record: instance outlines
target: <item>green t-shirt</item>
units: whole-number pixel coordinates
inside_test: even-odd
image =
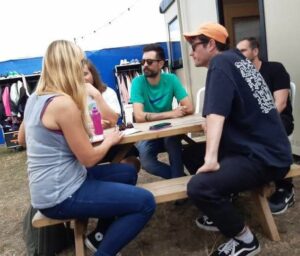
[[[145,76],[143,75],[134,78],[132,82],[130,102],[135,103],[140,103],[144,105],[144,112],[158,113],[172,110],[172,104],[174,96],[177,100],[179,102],[187,96],[187,92],[186,91],[179,80],[176,75],[172,74],[162,73],[160,80],[158,84],[153,86],[154,85],[149,84]]]

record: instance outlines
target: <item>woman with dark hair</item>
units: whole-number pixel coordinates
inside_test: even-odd
[[[121,110],[117,95],[115,91],[102,82],[101,78],[96,68],[90,61],[85,59],[83,62],[84,79],[86,83],[92,84],[95,89],[91,96],[94,101],[88,100],[88,107],[90,111],[96,104],[102,116],[102,126],[105,128],[114,127],[116,124],[121,114]]]

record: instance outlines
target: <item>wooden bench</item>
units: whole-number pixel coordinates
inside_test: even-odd
[[[158,181],[145,184],[139,184],[138,186],[146,189],[153,193],[157,204],[182,199],[187,198],[187,184],[192,176],[185,176],[183,177]],[[267,185],[259,189],[252,191],[252,195],[256,205],[260,223],[266,235],[273,241],[279,241],[280,237],[272,214],[269,207],[267,198],[270,190],[268,185]],[[75,219],[63,220],[58,220],[47,218],[39,212],[37,212],[32,221],[32,225],[37,228],[65,222],[71,222],[74,228],[76,256],[84,256],[84,236],[86,229],[86,222],[80,221]],[[300,165],[293,164],[286,178],[288,178],[300,176]]]
[[[78,256],[83,256],[85,255],[84,248],[84,236],[86,231],[87,223],[86,221],[82,221],[75,219],[60,220],[54,219],[49,218],[43,215],[41,212],[37,211],[32,220],[32,223],[33,227],[38,228],[54,225],[61,223],[70,222],[71,222],[71,226],[74,230],[75,248],[75,255]]]
[[[268,197],[270,194],[270,185],[266,185],[263,187],[252,191],[252,197],[254,200],[255,204],[257,207],[257,211],[260,223],[267,237],[273,241],[278,241],[280,240],[280,236],[275,222],[268,203]],[[294,164],[293,163],[290,170],[287,174],[285,178],[291,178],[295,177],[300,176],[300,165]]]

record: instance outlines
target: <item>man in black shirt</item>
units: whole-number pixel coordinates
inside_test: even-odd
[[[237,48],[241,51],[243,55],[253,63],[256,69],[260,72],[268,86],[273,96],[276,108],[279,113],[287,134],[290,135],[293,131],[294,127],[291,101],[289,96],[290,86],[290,77],[283,65],[278,62],[268,62],[260,60],[259,55],[259,44],[255,37],[243,38],[237,45]],[[276,189],[268,201],[273,214],[280,214],[286,211],[288,207],[292,206],[295,203],[292,179],[284,179],[276,182]]]
[[[187,41],[191,44],[192,50],[190,54],[194,61],[196,67],[208,67],[203,111],[203,115],[206,119],[206,149],[204,163],[199,169],[188,184],[188,195],[200,210],[211,219],[217,228],[225,235],[231,238],[228,242],[220,246],[212,255],[224,256],[235,255],[243,256],[250,255],[255,255],[260,252],[259,242],[231,203],[230,198],[231,194],[255,188],[274,180],[282,179],[287,173],[292,162],[292,157],[290,144],[272,98],[272,95],[260,73],[256,70],[252,63],[248,60],[237,50],[228,50],[228,32],[224,27],[216,23],[201,24],[197,31],[184,34]]]

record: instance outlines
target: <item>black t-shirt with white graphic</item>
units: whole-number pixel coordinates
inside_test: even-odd
[[[278,90],[285,89],[290,89],[290,77],[288,73],[282,64],[278,62],[265,62],[263,61],[259,71],[262,75],[268,86],[272,94],[272,96],[274,92]],[[288,99],[286,108],[280,113],[281,118],[287,133],[289,136],[292,132],[294,127],[293,121],[292,108],[290,97]]]
[[[212,114],[216,114],[224,116],[225,120],[220,145],[220,150],[222,155],[233,153],[243,154],[258,160],[269,166],[282,167],[288,167],[292,162],[291,147],[278,113],[273,101],[272,95],[262,76],[255,68],[252,63],[248,60],[237,50],[229,50],[217,55],[211,60],[208,71],[206,83],[205,97],[203,111],[203,117]]]

